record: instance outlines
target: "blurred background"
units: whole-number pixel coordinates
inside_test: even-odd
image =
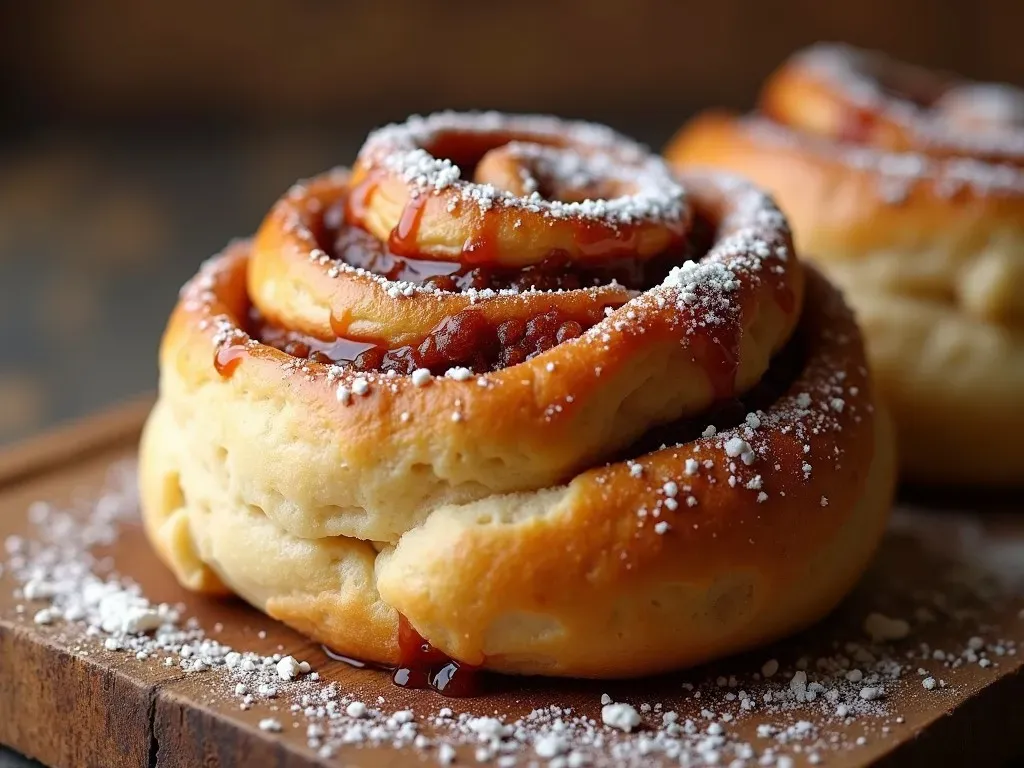
[[[129,0],[53,0],[37,3],[0,3],[0,445],[155,387],[156,346],[180,284],[231,237],[252,232],[273,200],[295,179],[352,159],[367,131],[385,121],[445,107],[540,111],[604,121],[658,148],[687,117],[709,104],[748,108],[762,78],[792,50],[818,40],[842,40],[981,79],[1024,83],[1024,3],[1019,0],[789,0],[785,2],[604,0],[518,2],[283,0],[176,0],[170,4]],[[0,747],[0,766],[24,766],[22,759]]]
[[[593,0],[495,3],[440,0],[353,2],[318,0],[186,0],[152,4],[133,0],[52,0],[44,3],[0,3],[0,378],[0,443],[8,443],[59,420],[79,415],[155,387],[157,342],[178,288],[200,262],[233,236],[251,233],[273,200],[296,178],[351,160],[369,128],[408,114],[448,107],[552,112],[604,121],[659,148],[678,125],[700,108],[714,103],[743,109],[753,102],[760,80],[793,49],[818,40],[843,40],[982,79],[1024,83],[1024,2],[1017,0],[858,0],[854,2],[713,0],[702,3]]]

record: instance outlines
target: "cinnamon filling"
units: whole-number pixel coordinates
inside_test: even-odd
[[[472,307],[445,319],[416,343],[392,349],[386,342],[352,340],[340,335],[333,339],[316,338],[274,324],[251,308],[247,330],[251,338],[296,358],[324,364],[342,365],[361,371],[407,375],[418,369],[427,369],[436,376],[460,366],[479,374],[521,364],[561,343],[578,337],[604,317],[604,306],[597,304],[570,312],[555,306],[528,319],[512,318],[494,324]],[[715,227],[702,216],[696,216],[690,241],[676,251],[648,260],[615,258],[585,266],[570,262],[564,254],[555,254],[540,264],[514,270],[455,262],[441,262],[397,256],[383,243],[361,228],[345,224],[343,204],[338,203],[326,209],[316,237],[334,257],[390,279],[432,284],[442,290],[575,290],[617,282],[636,291],[646,290],[661,282],[673,266],[707,251],[715,236]],[[218,359],[218,370],[229,376],[235,361]]]
[[[646,260],[626,256],[614,255],[584,264],[573,263],[565,253],[555,251],[541,263],[517,269],[500,268],[482,263],[479,252],[484,246],[477,243],[461,262],[427,260],[398,246],[401,239],[393,235],[389,242],[383,242],[362,228],[346,222],[345,201],[339,201],[324,212],[322,229],[318,236],[322,250],[350,266],[364,269],[393,281],[400,281],[432,286],[443,291],[485,290],[523,292],[532,290],[541,291],[575,290],[617,283],[628,289],[643,291],[662,281],[672,267],[690,257],[682,250]]]
[[[476,373],[497,370],[524,362],[556,345],[577,337],[602,318],[600,307],[587,309],[583,316],[571,316],[555,308],[528,320],[508,319],[496,325],[489,322],[479,310],[467,309],[442,321],[418,344],[391,349],[384,345],[341,339],[325,341],[269,324],[253,310],[250,325],[250,335],[262,343],[276,348],[294,357],[322,363],[350,366],[358,371],[393,372],[405,375],[423,367],[437,376],[454,367],[465,367]]]

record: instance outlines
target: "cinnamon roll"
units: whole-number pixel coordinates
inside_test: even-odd
[[[773,193],[791,221],[801,253],[817,262],[844,290],[863,324],[880,390],[892,407],[901,444],[901,465],[909,479],[931,483],[1020,484],[1024,476],[1024,443],[992,438],[1024,430],[1024,295],[1016,289],[1024,278],[1024,91],[1009,86],[970,82],[897,62],[877,54],[835,45],[820,45],[794,55],[765,84],[757,113],[742,118],[714,112],[699,117],[675,135],[665,154],[677,168],[708,166],[743,173]]]
[[[343,654],[387,665],[408,664],[410,651],[504,672],[601,677],[637,675],[693,664],[782,636],[822,617],[856,581],[881,535],[892,493],[894,461],[886,420],[876,407],[858,328],[836,290],[797,259],[785,219],[767,196],[736,177],[713,173],[672,174],[663,161],[608,128],[541,117],[444,113],[382,128],[369,137],[352,170],[338,169],[297,185],[277,202],[253,239],[233,243],[184,287],[162,342],[160,397],[144,433],[140,470],[146,531],[158,554],[186,587],[232,593]]]

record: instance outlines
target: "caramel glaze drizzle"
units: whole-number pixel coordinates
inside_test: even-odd
[[[600,309],[595,309],[581,322],[553,309],[524,321],[513,317],[494,326],[477,310],[467,309],[443,320],[418,344],[394,348],[379,343],[356,341],[341,337],[325,341],[267,323],[255,312],[251,313],[249,328],[252,337],[293,357],[320,363],[348,365],[359,371],[409,374],[419,368],[425,368],[440,376],[452,367],[461,366],[478,373],[496,370],[520,363],[556,345],[581,335],[584,329],[600,320]],[[233,368],[219,368],[224,375],[230,375]]]
[[[419,258],[412,249],[422,212],[422,197],[411,199],[387,243],[382,243],[360,227],[347,223],[359,206],[365,206],[375,186],[364,181],[342,200],[324,210],[317,237],[325,251],[353,266],[364,268],[389,279],[431,283],[441,290],[502,289],[572,290],[616,283],[641,291],[661,281],[672,266],[689,257],[693,249],[682,247],[651,260],[611,255],[583,267],[570,261],[565,253],[554,253],[541,264],[512,269],[490,268],[483,264],[494,233],[486,229],[465,246],[464,255],[474,258],[457,262],[441,262]],[[393,349],[384,341],[347,339],[347,322],[332,318],[333,339],[314,338],[271,325],[251,311],[248,327],[251,337],[293,356],[321,363],[353,365],[358,370],[408,374],[420,367],[439,375],[454,366],[464,366],[478,373],[514,366],[579,335],[603,318],[603,305],[569,311],[554,308],[528,319],[511,318],[494,326],[472,307],[443,320],[418,343]],[[242,351],[227,345],[219,351],[215,363],[222,376],[232,375]],[[588,223],[581,223],[580,238],[594,231]],[[486,218],[491,229],[498,218]]]
[[[216,370],[222,377],[227,378],[231,376],[244,358],[246,353],[246,349],[243,345],[237,344],[222,344],[217,349],[214,356],[214,365]]]
[[[345,224],[346,214],[342,205],[330,207],[324,214],[321,248],[351,266],[361,268],[389,279],[430,285],[441,291],[490,290],[573,290],[610,284],[614,281],[626,288],[640,290],[660,282],[680,258],[690,258],[688,250],[680,246],[654,258],[643,260],[630,256],[612,256],[584,263],[573,262],[564,251],[554,250],[540,263],[519,268],[499,267],[473,261],[468,257],[483,248],[475,243],[484,242],[478,237],[465,245],[464,258],[459,261],[438,261],[427,258],[402,246],[395,248],[393,235],[385,244],[359,226]],[[395,232],[402,228],[403,216]]]
[[[640,291],[661,281],[672,265],[705,252],[715,237],[712,223],[697,220],[688,245],[647,262],[609,256],[595,267],[582,268],[569,262],[563,254],[555,254],[541,265],[502,271],[474,265],[489,249],[487,228],[465,247],[464,255],[473,254],[473,261],[440,262],[417,258],[412,248],[423,209],[421,197],[411,200],[385,246],[361,228],[346,223],[352,210],[368,204],[376,185],[372,177],[356,185],[343,203],[326,209],[320,235],[326,250],[393,280],[416,279],[420,283],[432,282],[443,290],[471,287],[507,286],[517,281],[543,289],[573,289],[615,281]],[[514,317],[492,328],[479,313],[470,308],[445,319],[418,344],[392,348],[381,342],[346,339],[346,326],[332,322],[335,339],[318,339],[269,325],[254,311],[249,315],[251,337],[294,356],[328,364],[350,365],[359,370],[409,374],[421,367],[436,375],[459,365],[478,373],[514,366],[550,348],[578,336],[602,319],[603,309],[594,306],[581,316],[568,315],[555,308],[525,321]],[[717,328],[711,337],[697,336],[692,341],[710,364],[709,374],[717,400],[732,397],[738,368],[739,328],[728,325]],[[219,375],[229,378],[245,355],[245,346],[230,344],[219,347],[213,361]],[[581,221],[580,236],[608,254],[618,253],[624,242],[592,236],[603,227]],[[780,284],[777,300],[783,308],[796,306],[792,290]]]
[[[398,223],[389,236],[387,243],[389,250],[396,255],[417,258],[416,241],[427,198],[424,194],[410,199],[404,208]],[[360,189],[356,194],[360,195],[360,205],[365,206],[377,185],[375,181],[365,193]],[[464,256],[469,248],[468,244],[463,250]],[[350,210],[349,220],[353,220],[351,214],[356,212]],[[369,179],[359,186],[367,185]],[[350,199],[356,198],[354,194]]]
[[[379,183],[372,173],[339,202],[324,211],[320,229],[324,249],[347,262],[392,279],[433,283],[442,290],[507,286],[574,289],[616,281],[639,291],[659,282],[672,266],[688,258],[699,258],[714,239],[714,225],[697,217],[689,241],[666,255],[646,261],[621,256],[635,246],[632,235],[620,236],[602,223],[578,221],[577,240],[585,245],[589,258],[586,268],[570,262],[564,254],[556,254],[540,265],[513,270],[490,269],[483,265],[492,262],[498,216],[484,216],[484,226],[464,247],[462,261],[440,262],[421,258],[415,246],[426,197],[411,198],[385,244],[362,229],[347,222],[362,216]],[[578,335],[602,319],[603,311],[596,307],[578,318],[554,309],[526,321],[513,318],[492,327],[481,314],[469,308],[441,322],[420,343],[394,349],[381,342],[348,340],[345,324],[332,322],[335,339],[316,339],[267,324],[255,313],[249,318],[252,337],[296,357],[322,363],[351,365],[360,370],[408,374],[422,366],[437,375],[458,364],[479,373],[515,365]],[[726,323],[707,336],[697,336],[692,340],[710,366],[708,371],[716,400],[726,400],[734,395],[739,359],[739,327]],[[214,366],[222,376],[229,377],[244,357],[244,346],[226,345],[217,350]],[[781,281],[776,298],[783,310],[795,309],[795,296]]]

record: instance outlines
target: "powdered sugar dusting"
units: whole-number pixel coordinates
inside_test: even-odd
[[[642,299],[654,302],[658,308],[673,305],[680,311],[689,310],[693,319],[689,334],[708,333],[716,327],[738,326],[743,305],[741,287],[753,288],[771,280],[782,280],[787,268],[786,263],[790,256],[789,229],[786,220],[770,197],[740,178],[724,174],[715,177],[715,181],[731,200],[731,205],[719,226],[720,238],[700,261],[689,260],[672,269],[660,287]]]
[[[386,168],[412,187],[416,194],[436,194],[453,190],[464,202],[478,206],[483,213],[496,207],[542,214],[555,219],[579,218],[624,225],[640,222],[675,222],[685,214],[685,193],[663,162],[640,145],[603,126],[536,115],[514,116],[493,112],[477,113],[441,112],[425,117],[413,116],[404,123],[387,125],[369,135],[360,153],[361,162]],[[443,136],[455,133],[501,137],[498,145],[514,139],[512,153],[533,162],[566,185],[578,184],[582,173],[591,178],[594,174],[614,171],[613,178],[634,169],[623,179],[637,191],[607,199],[588,199],[568,202],[543,198],[536,190],[524,197],[485,183],[475,183],[462,177],[461,170],[448,159],[435,157],[426,149]]]
[[[1024,194],[1024,173],[1012,166],[995,164],[969,158],[935,159],[921,154],[888,152],[869,147],[847,144],[836,144],[827,140],[801,134],[767,120],[754,117],[743,119],[743,126],[760,140],[782,147],[814,152],[820,156],[834,159],[854,169],[870,172],[877,176],[878,189],[882,198],[894,204],[902,202],[918,184],[931,184],[936,193],[945,197],[952,197],[965,191],[981,196],[1017,197]]]

